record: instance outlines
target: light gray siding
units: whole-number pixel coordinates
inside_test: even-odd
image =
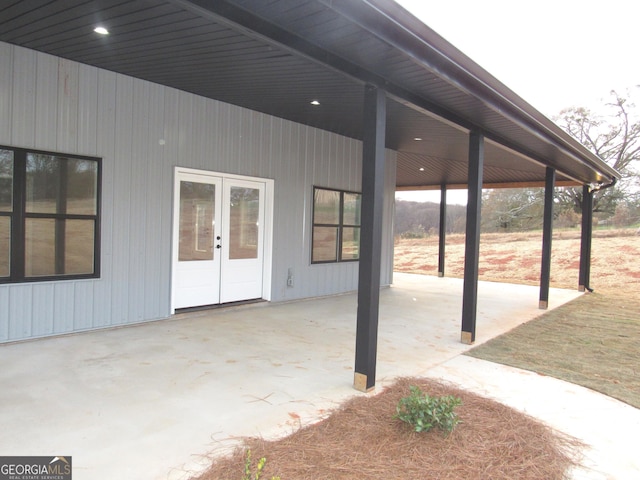
[[[84,154],[103,158],[101,225],[101,279],[0,285],[0,342],[140,322],[167,317],[170,311],[173,168],[178,166],[275,179],[272,300],[278,301],[345,292],[357,289],[358,263],[310,265],[310,249],[313,186],[360,191],[361,145],[359,141],[184,92],[17,47],[0,43],[0,144],[67,153]],[[395,189],[395,152],[388,151],[382,284],[391,283],[393,242],[393,193]],[[293,273],[294,287],[286,286],[290,268]]]

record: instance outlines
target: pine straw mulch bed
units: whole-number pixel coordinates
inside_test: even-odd
[[[209,470],[199,476],[196,480],[234,480],[243,478],[246,451],[250,450],[254,469],[259,458],[266,457],[266,466],[260,478],[269,479],[277,475],[283,480],[409,479],[538,480],[565,479],[570,468],[575,465],[580,445],[578,441],[562,435],[528,416],[497,402],[433,380],[412,378],[401,378],[377,395],[359,396],[347,401],[322,421],[301,428],[285,438],[269,441],[259,438],[247,438],[231,455],[214,459]],[[462,422],[448,436],[439,430],[416,434],[409,425],[394,418],[398,401],[408,395],[410,385],[416,385],[431,396],[454,395],[462,399],[463,404],[455,409]]]

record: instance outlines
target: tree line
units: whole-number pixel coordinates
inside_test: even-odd
[[[618,227],[637,227],[640,223],[640,114],[630,97],[630,91],[625,97],[612,90],[610,98],[599,113],[582,107],[574,107],[564,110],[554,119],[557,124],[621,174],[621,180],[612,187],[596,191],[594,195],[594,224]],[[539,188],[485,190],[482,194],[482,209],[481,228],[483,232],[500,232],[536,230],[542,228],[544,205],[544,188]],[[440,204],[430,202],[425,203],[398,200],[396,204],[395,234],[407,238],[415,238],[438,233]],[[558,228],[572,228],[580,225],[582,208],[582,188],[563,188],[554,189],[554,226]],[[465,233],[466,207],[458,205],[447,205],[446,233]]]

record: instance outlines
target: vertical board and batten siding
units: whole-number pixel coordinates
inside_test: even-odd
[[[170,312],[173,174],[178,166],[275,180],[273,229],[272,302],[348,292],[357,289],[358,263],[310,265],[313,186],[360,191],[362,153],[361,142],[307,126],[155,84],[0,42],[0,144],[66,153],[102,157],[101,254],[101,275],[99,279],[0,285],[0,341],[11,341],[167,318]],[[388,150],[383,249],[382,284],[391,283],[393,255],[393,219],[396,154]],[[293,286],[287,286],[289,271],[293,274]]]

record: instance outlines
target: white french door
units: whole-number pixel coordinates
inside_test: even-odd
[[[265,204],[266,186],[264,182],[202,172],[198,173],[185,169],[176,169],[174,189],[174,227],[172,309],[225,303],[258,298],[263,298],[265,271]]]
[[[225,179],[223,191],[223,235],[224,243],[222,247],[220,302],[225,303],[247,299],[258,298],[262,297],[262,275],[264,254],[263,250],[264,238],[264,205],[265,189],[264,184],[248,181]]]
[[[174,219],[174,278],[173,282],[174,294],[174,308],[178,308],[219,303],[219,289],[220,275],[213,272],[220,272],[220,253],[222,198],[222,178],[184,173],[178,173],[175,180]]]

